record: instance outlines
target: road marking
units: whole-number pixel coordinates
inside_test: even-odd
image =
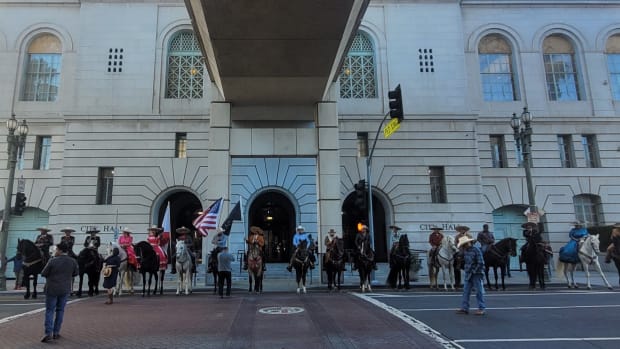
[[[353,292],[352,295],[353,295],[378,307],[397,317],[421,333],[426,335],[438,343],[444,348],[449,349],[465,349],[455,342],[447,339],[438,332],[426,324],[407,314],[393,307],[379,301],[371,297],[371,296]]]
[[[586,308],[601,308],[620,307],[620,305],[580,305],[574,306],[532,306],[510,307],[494,307],[496,308],[488,307],[485,309],[490,310],[520,310],[533,309],[537,310],[558,309],[563,309]],[[445,310],[453,311],[456,309],[452,308],[415,308],[413,309],[401,309],[401,311],[407,311],[411,312],[420,311],[447,311]]]
[[[14,315],[4,318],[0,319],[0,324],[6,323],[22,317],[34,314],[45,311],[45,307],[41,308],[39,308],[23,313]],[[85,299],[74,299],[76,300],[68,301],[67,304],[70,304],[84,300]],[[30,303],[32,304],[36,304],[38,305],[43,303]]]
[[[618,295],[618,292],[610,291],[572,291],[546,292],[542,291],[539,293],[510,293],[494,294],[489,291],[485,291],[485,298],[490,297],[501,297],[524,296],[537,296],[535,297],[544,296],[571,295],[582,295],[586,294],[593,295],[604,295],[611,294]],[[445,294],[441,294],[431,293],[403,295],[381,294],[368,294],[369,297],[384,298],[417,298],[440,297],[462,297],[462,291]]]
[[[2,304],[2,306],[20,306],[37,305],[43,305],[46,303],[15,303],[13,304]]]
[[[454,340],[454,342],[463,343],[473,343],[496,342],[539,342],[562,341],[616,341],[620,340],[620,337],[588,337],[584,338],[517,338],[495,339],[472,339]]]

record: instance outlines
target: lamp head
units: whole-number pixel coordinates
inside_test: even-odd
[[[11,133],[15,131],[18,126],[18,122],[15,118],[15,114],[12,114],[10,119],[7,120],[6,124],[7,128]]]
[[[27,136],[29,129],[25,119],[24,121],[23,119],[22,123],[20,123],[17,129],[17,133],[21,136]]]
[[[526,123],[528,123],[532,121],[532,114],[529,112],[527,107],[524,107],[521,116],[521,120]]]
[[[512,127],[515,132],[518,130],[521,125],[521,119],[519,119],[516,115],[516,113],[513,113],[510,122],[511,127]]]

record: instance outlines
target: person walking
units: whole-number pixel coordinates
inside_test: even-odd
[[[121,260],[119,255],[120,251],[118,247],[116,247],[112,250],[112,254],[106,258],[103,265],[104,275],[103,286],[107,291],[108,299],[104,304],[113,304],[113,300],[114,288],[116,287]],[[109,273],[105,272],[106,268],[110,268]]]
[[[477,315],[484,315],[486,307],[484,297],[484,293],[483,278],[485,266],[481,250],[476,246],[473,245],[474,239],[465,235],[459,239],[457,246],[463,253],[464,261],[464,283],[461,307],[455,312],[458,314],[469,314],[469,299],[472,291],[475,287],[476,293],[476,297],[478,304],[478,310],[474,313]]]
[[[218,285],[220,298],[223,298],[223,290],[224,282],[226,282],[226,295],[228,298],[231,294],[231,282],[232,268],[231,263],[236,260],[233,255],[229,253],[227,246],[224,246],[219,254],[217,258],[218,262]]]
[[[10,258],[6,261],[8,263],[13,262],[14,264],[13,270],[15,275],[15,283],[14,290],[20,290],[22,289],[23,277],[23,257],[21,253],[17,251],[16,255]]]
[[[45,303],[45,319],[44,323],[45,335],[40,341],[46,343],[52,340],[60,338],[60,332],[67,300],[71,291],[72,282],[74,277],[78,276],[79,272],[78,264],[76,260],[68,255],[69,249],[66,244],[60,242],[57,246],[54,258],[51,258],[43,269],[41,275],[46,278],[46,283],[44,288],[44,292],[46,296]]]

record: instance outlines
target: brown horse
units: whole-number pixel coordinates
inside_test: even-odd
[[[334,287],[339,291],[341,287],[341,278],[342,272],[345,268],[345,262],[346,264],[344,249],[344,243],[341,238],[335,237],[332,243],[333,247],[328,250],[325,255],[324,264],[324,268],[326,272],[328,281],[328,290],[332,290]]]
[[[38,276],[41,272],[49,259],[49,251],[43,251],[36,246],[32,241],[25,239],[18,239],[17,251],[23,256],[23,278],[22,285],[26,287],[26,292],[23,297],[28,300],[31,296],[30,287],[30,276],[32,276],[32,284],[33,288],[32,295],[33,300],[37,298],[37,282]]]
[[[263,289],[262,285],[263,275],[263,264],[264,262],[261,254],[261,250],[260,246],[257,241],[249,246],[248,254],[247,258],[248,262],[249,289],[248,292],[261,293]],[[252,289],[252,285],[254,282],[254,289]]]

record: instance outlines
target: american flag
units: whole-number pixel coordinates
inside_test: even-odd
[[[220,198],[212,204],[200,215],[192,222],[194,226],[202,236],[206,237],[208,234],[208,229],[216,229],[218,224],[223,198]]]

